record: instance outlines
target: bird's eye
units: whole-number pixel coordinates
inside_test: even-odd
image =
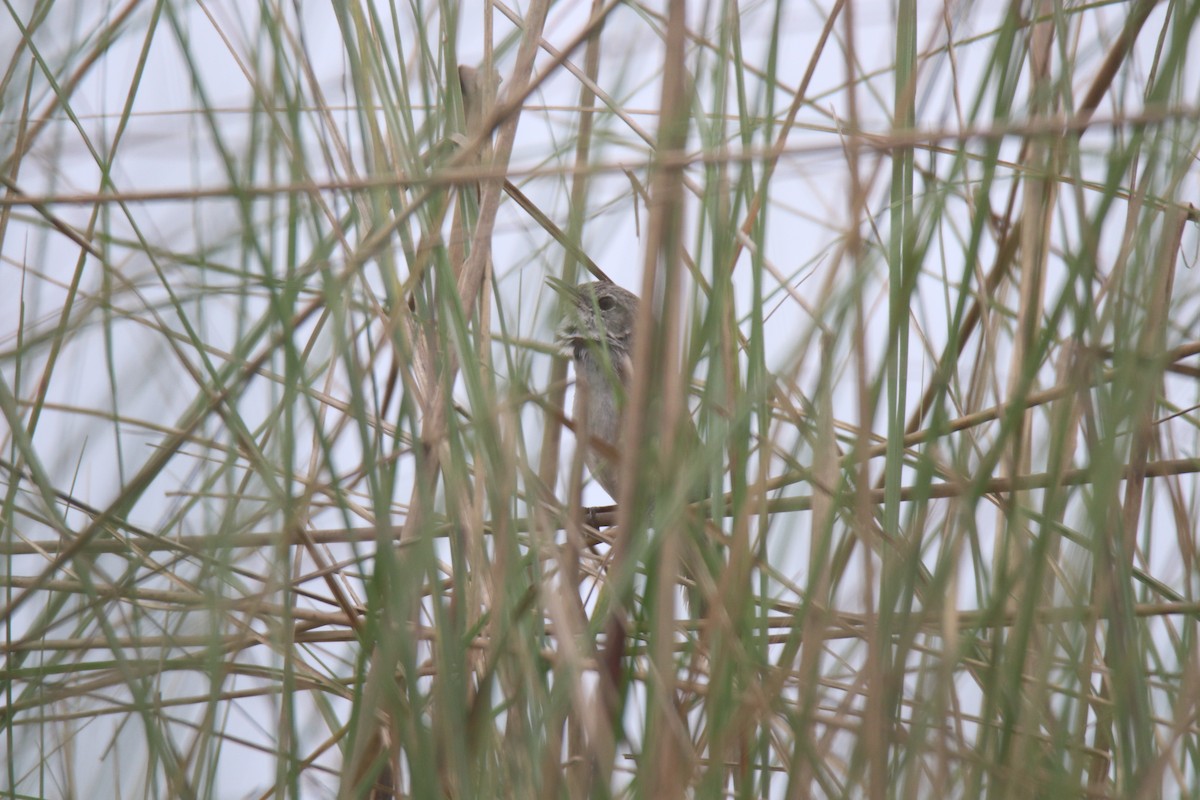
[[[611,310],[615,306],[615,302],[612,297],[605,295],[597,299],[597,304],[600,310],[605,311]]]

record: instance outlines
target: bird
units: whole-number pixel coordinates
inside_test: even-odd
[[[561,353],[571,358],[575,369],[576,387],[573,414],[577,434],[586,433],[587,437],[581,444],[584,449],[584,462],[597,482],[614,500],[619,497],[619,467],[622,425],[622,409],[633,379],[634,329],[638,314],[639,297],[610,281],[587,282],[574,286],[550,278],[550,283],[563,297],[567,305],[562,322],[556,333],[556,343]],[[684,575],[689,585],[685,597],[691,610],[703,617],[707,607],[695,578],[702,563],[710,565],[720,556],[700,536],[689,556],[684,559]],[[700,440],[694,425],[689,419],[684,444],[690,454],[700,451]],[[703,487],[696,487],[693,499],[704,499]]]
[[[637,315],[639,297],[612,282],[596,281],[572,287],[559,283],[555,285],[569,304],[555,339],[562,353],[572,358],[576,375],[576,391],[573,412],[575,424],[586,430],[591,441],[584,444],[584,460],[590,472],[611,497],[618,498],[618,459],[611,457],[619,444],[622,421],[622,406],[632,378],[633,330]]]

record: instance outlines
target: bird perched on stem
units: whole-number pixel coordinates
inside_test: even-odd
[[[584,447],[584,460],[591,473],[610,496],[618,498],[623,404],[632,385],[634,329],[639,301],[637,296],[609,281],[590,282],[572,286],[551,278],[548,282],[569,302],[563,321],[557,332],[556,341],[564,353],[572,358],[576,374],[576,390],[573,415],[580,446]],[[687,594],[689,607],[700,616],[704,615],[705,605],[695,584],[699,559],[711,563],[716,555],[700,535],[697,548],[684,561],[684,573],[692,584]],[[698,434],[689,420],[684,452],[695,454],[701,449]],[[687,493],[695,500],[704,497],[703,491]],[[688,459],[677,460],[686,467]]]
[[[571,304],[557,333],[557,341],[564,353],[572,357],[576,371],[576,391],[573,415],[576,424],[585,426],[590,441],[584,443],[585,462],[594,477],[614,500],[619,495],[616,450],[619,442],[624,397],[632,379],[632,357],[633,329],[637,314],[638,297],[611,282],[585,283],[573,288],[555,280],[552,284]]]

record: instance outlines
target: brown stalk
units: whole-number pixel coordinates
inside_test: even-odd
[[[434,494],[445,444],[445,396],[458,368],[451,352],[443,354],[445,375],[436,373],[438,333],[426,327],[424,339],[418,338],[415,353],[423,385],[420,469],[409,503],[410,512],[401,532],[401,542],[419,538],[426,518],[425,504]],[[392,694],[384,684],[394,681],[395,666],[393,658],[376,649],[362,694],[368,708],[378,707],[385,720],[380,725],[367,714],[361,715],[355,750],[347,757],[348,767],[341,791],[345,796],[367,780],[378,781],[376,796],[382,799],[395,795],[395,747],[398,743],[398,730],[386,704],[374,702]],[[545,22],[548,2],[540,0],[531,5],[514,69],[509,96],[504,108],[496,110],[490,119],[500,121],[493,163],[503,165],[509,163],[521,106],[530,88],[536,41]],[[493,179],[481,183],[479,213],[471,240],[470,251],[461,269],[456,271],[458,300],[468,321],[473,315],[490,259],[491,234],[499,202],[499,183]],[[468,162],[490,142],[491,125],[482,122],[459,157]],[[461,776],[443,772],[443,780],[455,785]],[[410,281],[422,277],[418,272]]]

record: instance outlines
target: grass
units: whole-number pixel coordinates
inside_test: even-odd
[[[1199,794],[1196,359],[1200,346],[1195,260],[1196,4],[953,6],[706,2],[258,4],[48,1],[6,4],[0,94],[0,546],[4,567],[0,797],[876,797],[1188,797]],[[545,280],[577,281],[612,277],[644,298],[617,499],[590,482],[569,419],[572,373],[552,345],[559,301]],[[699,451],[684,446],[689,417],[702,435]],[[706,600],[690,613],[681,583]]]

